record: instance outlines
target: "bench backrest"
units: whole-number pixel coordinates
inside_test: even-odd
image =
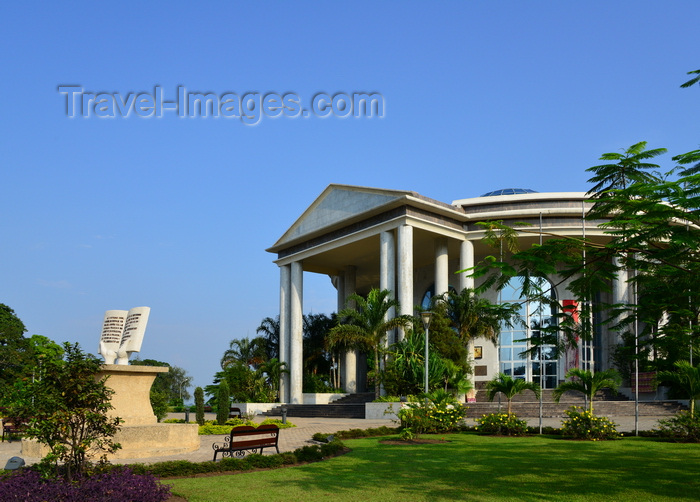
[[[246,426],[238,426],[233,428],[230,434],[230,444],[237,446],[274,446],[278,445],[279,427],[273,424],[263,424],[258,427]]]

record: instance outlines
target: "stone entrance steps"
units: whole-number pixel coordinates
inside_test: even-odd
[[[357,404],[294,404],[286,405],[287,411],[287,417],[313,417],[336,418],[356,418],[365,419],[365,403],[359,403]],[[282,406],[278,406],[263,414],[267,416],[282,416]]]
[[[356,394],[350,394],[329,404],[291,404],[285,405],[288,417],[314,417],[337,418],[365,418],[365,402],[371,402],[374,398],[374,393],[358,393]],[[270,416],[280,416],[282,413],[282,404],[263,414]]]
[[[594,414],[601,416],[633,416],[635,412],[635,403],[631,401],[594,401]],[[639,402],[639,416],[671,416],[685,408],[677,402],[671,401],[659,401],[655,402]],[[559,403],[543,401],[543,417],[561,418],[566,416],[565,411],[572,406],[585,407],[584,400],[568,401],[563,400]],[[495,399],[493,403],[485,402],[468,403],[467,408],[467,418],[478,418],[485,414],[499,412],[499,403]],[[518,402],[514,401],[512,405],[512,412],[522,418],[539,417],[539,401],[533,401],[528,402],[522,401]],[[502,398],[500,409],[504,413],[507,409],[507,401]]]
[[[374,400],[374,393],[361,393],[346,396],[330,404],[293,404],[285,405],[288,417],[361,418],[365,418],[365,403]],[[594,413],[603,416],[635,416],[635,403],[622,396],[600,392],[594,401]],[[543,395],[543,417],[561,418],[566,416],[565,411],[573,406],[585,407],[584,397],[577,393],[565,393],[559,404],[554,402],[551,390],[544,390]],[[639,403],[639,416],[671,416],[686,408],[675,401],[645,401]],[[513,398],[512,412],[523,418],[539,417],[539,403],[531,392],[527,391]],[[477,395],[477,402],[466,404],[468,418],[478,418],[485,414],[499,412],[498,397],[492,402],[487,402],[485,392],[479,391]],[[282,404],[263,414],[267,416],[281,416]],[[507,401],[501,397],[500,411],[507,411]]]

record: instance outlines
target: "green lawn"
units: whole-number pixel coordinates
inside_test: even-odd
[[[509,438],[488,437],[471,434],[438,435],[449,440],[449,444],[411,445],[382,445],[377,438],[345,441],[353,452],[326,461],[283,469],[221,476],[168,480],[173,487],[173,493],[185,497],[189,502],[254,501],[298,501],[319,500],[364,502],[369,501],[466,500],[489,501],[499,500],[562,501],[676,501],[700,499],[700,445],[663,443],[641,438],[602,442],[573,441],[543,437]]]

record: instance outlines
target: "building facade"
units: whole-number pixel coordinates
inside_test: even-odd
[[[289,374],[282,377],[281,398],[286,403],[302,403],[302,351],[303,273],[328,274],[336,288],[338,310],[346,307],[346,298],[353,293],[365,294],[372,288],[389,289],[400,302],[400,314],[414,315],[414,306],[423,304],[432,295],[475,287],[472,277],[458,271],[468,269],[484,257],[499,252],[483,242],[485,231],[478,223],[488,221],[530,224],[518,236],[520,247],[525,248],[554,234],[604,241],[606,237],[597,222],[584,220],[584,216],[591,206],[584,192],[538,193],[531,190],[509,189],[446,203],[431,199],[416,192],[331,184],[322,193],[268,251],[277,255],[276,263],[280,270],[280,358],[288,364]],[[526,328],[504,329],[497,344],[477,339],[474,363],[475,382],[490,380],[500,371],[552,388],[563,379],[567,369],[582,362],[597,368],[607,368],[611,352],[619,340],[616,333],[608,333],[598,322],[593,343],[583,349],[573,350],[554,358],[546,347],[541,356],[522,357],[532,330],[551,322],[551,312],[545,312],[537,305],[525,303],[522,310]],[[346,392],[364,391],[366,366],[357,353],[346,353],[341,366],[341,382]],[[589,301],[626,302],[628,293],[625,278],[619,276],[611,291]],[[551,276],[554,296],[564,305],[576,306],[566,282]],[[491,302],[520,300],[517,281],[499,292],[491,291],[485,295]],[[401,338],[401,332],[389,336]]]

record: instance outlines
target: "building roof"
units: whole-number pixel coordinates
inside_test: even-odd
[[[506,189],[501,189],[489,192],[480,196],[482,197],[486,197],[504,195],[510,195],[532,193],[539,193],[536,191],[531,189],[515,188],[504,188]]]

